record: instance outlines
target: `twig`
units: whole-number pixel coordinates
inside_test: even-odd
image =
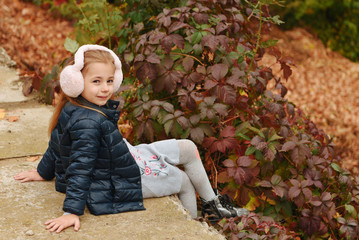
[[[199,62],[203,67],[204,65],[200,60],[193,56],[186,54],[174,52],[170,52],[170,54],[179,55],[190,57],[194,59]]]

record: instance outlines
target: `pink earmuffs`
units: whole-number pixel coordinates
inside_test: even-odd
[[[99,50],[106,51],[110,53],[114,59],[115,70],[114,77],[114,93],[118,90],[122,82],[123,78],[122,67],[121,62],[117,55],[111,50],[103,46],[97,45],[82,45],[77,51],[74,56],[74,64],[65,67],[62,71],[60,75],[60,84],[63,91],[67,96],[72,97],[77,97],[83,92],[84,88],[84,80],[83,76],[81,72],[84,66],[84,52],[90,50]]]

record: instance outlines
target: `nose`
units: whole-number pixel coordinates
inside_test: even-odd
[[[108,82],[104,82],[102,85],[101,89],[104,93],[105,92],[109,91],[109,87],[107,83]]]

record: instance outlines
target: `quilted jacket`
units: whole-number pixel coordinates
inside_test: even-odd
[[[90,212],[95,215],[110,214],[129,211],[144,210],[142,193],[140,172],[138,167],[127,147],[117,127],[117,122],[119,117],[118,102],[109,100],[105,107],[100,107],[91,103],[80,97],[81,106],[76,105],[69,102],[65,105],[61,112],[56,126],[51,135],[48,148],[37,168],[40,175],[46,180],[50,180],[56,177],[55,186],[57,191],[66,193],[63,207],[63,211],[82,216],[86,203]]]

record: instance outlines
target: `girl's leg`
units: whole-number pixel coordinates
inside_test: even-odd
[[[210,183],[206,172],[203,165],[198,151],[196,146],[193,142],[189,140],[184,139],[182,140],[177,140],[179,146],[180,154],[179,159],[179,163],[183,165],[185,173],[187,174],[195,189],[198,193],[201,198],[207,201],[213,200],[216,196]]]
[[[185,181],[183,181],[179,195],[183,194],[187,195],[183,192],[191,192],[191,201],[188,197],[188,203],[189,201],[192,208],[193,204],[196,210],[196,202],[194,189],[197,191],[202,201],[202,214],[215,215],[209,219],[213,224],[224,217],[230,217],[239,216],[249,213],[247,209],[238,208],[234,208],[226,198],[214,192],[210,183],[208,177],[201,160],[196,146],[191,140],[177,140],[179,147],[180,156],[179,157],[179,164],[183,164],[185,173],[187,177]],[[192,216],[195,216],[189,208],[185,206],[185,202],[182,202],[185,207],[190,210]],[[181,196],[180,199],[182,201]]]
[[[185,208],[189,211],[193,218],[196,218],[197,216],[197,207],[195,190],[188,176],[185,172],[182,171],[182,183],[180,191],[178,194],[178,196],[184,207]]]

